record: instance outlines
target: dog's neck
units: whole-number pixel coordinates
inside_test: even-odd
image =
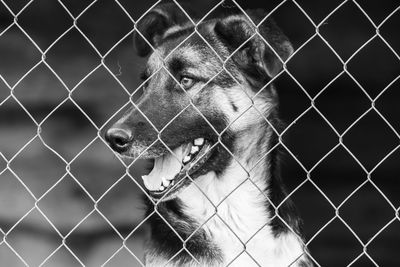
[[[179,213],[191,221],[189,223],[179,222],[181,229],[188,227],[192,231],[185,236],[195,238],[198,246],[202,246],[201,242],[205,242],[204,247],[198,249],[204,254],[200,255],[194,251],[190,251],[202,265],[211,266],[224,266],[232,262],[232,266],[288,266],[297,260],[292,266],[302,266],[307,258],[301,257],[304,251],[297,223],[298,219],[295,214],[279,214],[291,228],[286,227],[276,214],[271,202],[283,200],[286,195],[281,184],[277,184],[271,170],[275,155],[275,151],[269,151],[272,147],[272,132],[265,130],[264,134],[257,133],[258,137],[248,133],[236,138],[234,155],[240,155],[232,159],[225,170],[219,176],[214,172],[210,172],[195,179],[195,183],[193,183],[180,193],[177,200],[180,204]],[[158,263],[164,265],[166,261],[159,258],[153,257],[150,261],[155,267]],[[281,205],[287,213],[292,210],[286,208],[289,203]],[[185,261],[185,266],[192,266]],[[177,265],[172,261],[171,266]],[[272,190],[281,190],[276,193]],[[243,148],[240,144],[246,144]],[[174,227],[173,222],[169,223]],[[158,252],[153,251],[153,255]],[[197,266],[194,261],[193,266]]]

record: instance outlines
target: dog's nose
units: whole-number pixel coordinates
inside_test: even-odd
[[[126,152],[129,148],[130,143],[132,138],[130,137],[132,136],[130,132],[124,129],[120,128],[111,128],[109,129],[108,129],[105,135],[106,140],[110,145],[113,150],[119,153],[121,153]]]

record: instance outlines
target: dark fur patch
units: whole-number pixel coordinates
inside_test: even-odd
[[[280,146],[279,146],[270,152],[270,157],[267,157],[269,167],[270,179],[268,187],[271,193],[270,199],[274,205],[278,205],[288,196],[287,191],[281,176],[280,165],[280,160],[283,153]],[[301,221],[297,211],[292,201],[289,197],[280,207],[277,211],[279,215],[291,228],[298,235],[302,236]],[[290,231],[281,219],[275,216],[270,223],[275,237],[283,233]],[[283,124],[278,118],[278,110],[273,110],[268,118],[270,122],[278,132],[283,128]],[[278,143],[278,136],[274,133],[270,138],[268,147],[272,147]],[[276,214],[275,210],[269,202],[267,204],[270,214]]]
[[[141,20],[137,22],[136,27],[138,30],[150,44],[154,47],[158,46],[162,36],[168,28],[179,24],[183,24],[189,21],[186,15],[173,3],[168,3],[159,6],[152,10],[145,16]],[[135,33],[135,39],[134,37],[136,51],[138,55],[143,57],[148,55],[152,50],[145,40],[137,33]],[[189,6],[183,3],[185,10],[190,10]]]
[[[183,69],[184,71],[185,66],[187,63],[185,64],[182,59],[178,58],[173,58],[171,62],[169,62],[169,68],[173,75],[176,77],[178,73],[180,73]]]
[[[258,27],[258,35],[255,35],[256,30],[253,24],[244,16],[239,16],[228,19],[221,19],[215,25],[214,30],[216,34],[225,44],[231,53],[235,52],[232,59],[236,64],[245,74],[249,74],[247,77],[251,83],[260,82],[260,78],[264,85],[267,77],[273,77],[280,72],[283,66],[281,60],[286,60],[290,55],[292,51],[291,45],[287,38],[272,19],[268,18],[262,25]],[[249,15],[255,21],[259,21],[267,15],[262,12],[249,11]],[[277,53],[280,58],[276,55]]]
[[[233,101],[230,100],[230,103],[234,112],[237,112],[238,110],[238,108]]]
[[[200,225],[182,212],[183,203],[176,199],[159,203],[156,209],[161,216],[156,215],[156,214],[150,217],[149,222],[151,230],[151,239],[150,244],[152,251],[166,259],[170,259],[174,257],[171,261],[174,265],[181,266],[193,261],[191,254],[198,260],[204,261],[210,264],[215,264],[222,261],[221,251],[213,244],[203,229],[197,229]],[[151,202],[147,200],[148,207],[147,216],[151,214],[154,210],[154,207]],[[180,252],[178,256],[175,255],[183,248],[187,248],[187,251],[184,250]],[[177,235],[177,234],[184,240],[188,240],[184,244]],[[171,226],[170,228],[160,216],[164,218]]]
[[[222,88],[225,88],[229,90],[229,88],[234,86],[238,84],[237,83],[224,69],[212,82]]]

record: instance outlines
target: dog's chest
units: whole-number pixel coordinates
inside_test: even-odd
[[[301,266],[299,260],[296,265],[293,262],[301,258],[304,253],[300,238],[291,232],[281,233],[277,236],[273,233],[269,223],[272,217],[266,208],[265,197],[250,181],[244,181],[233,175],[243,176],[240,169],[233,169],[229,178],[230,184],[222,177],[217,178],[210,174],[196,179],[196,186],[192,184],[179,195],[179,199],[184,205],[183,211],[196,225],[195,229],[202,229],[207,239],[220,257],[214,258],[201,257],[195,258],[201,263],[198,265],[194,260],[183,265],[172,262],[168,263],[168,259],[162,258],[159,254],[153,253],[147,257],[146,266],[245,266],[272,266],[276,267],[291,266]]]
[[[274,238],[271,233],[268,225],[262,225],[253,231],[246,230],[239,217],[235,218],[233,213],[231,218],[225,217],[229,213],[224,214],[224,209],[222,208],[220,213],[207,221],[201,228],[206,231],[207,235],[221,254],[221,259],[201,258],[195,256],[200,263],[200,265],[194,261],[189,261],[182,265],[168,259],[162,257],[158,254],[153,253],[147,257],[146,266],[168,266],[172,267],[181,266],[195,267],[202,266],[213,266],[217,267],[228,266],[235,266],[239,267],[246,266],[272,266],[276,267],[293,266],[303,266],[299,263],[291,264],[303,254],[302,247],[297,237],[291,234],[282,234],[279,238]]]
[[[275,237],[269,224],[271,217],[266,208],[265,203],[265,196],[249,181],[244,182],[237,188],[237,184],[231,183],[230,188],[223,179],[216,179],[212,177],[203,177],[197,181],[198,187],[193,186],[180,196],[183,201],[189,207],[185,211],[190,217],[195,218],[210,239],[221,252],[222,258],[222,262],[216,263],[215,266],[288,266],[303,253],[301,244],[299,238],[291,233],[282,233],[279,237]],[[234,174],[240,173],[237,169]],[[201,191],[197,188],[200,187]]]

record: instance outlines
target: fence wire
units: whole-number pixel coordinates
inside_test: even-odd
[[[246,249],[246,245],[255,237],[262,228],[253,235],[249,240],[243,241],[228,224],[217,212],[200,225],[195,232],[185,239],[179,236],[177,232],[159,212],[157,208],[158,203],[151,199],[142,187],[131,174],[129,170],[135,162],[128,163],[119,159],[127,171],[116,181],[98,198],[93,197],[71,170],[71,165],[94,143],[99,140],[107,145],[102,136],[105,128],[122,110],[131,105],[137,108],[158,133],[158,138],[154,143],[159,141],[172,152],[160,137],[164,130],[188,108],[194,108],[207,122],[218,137],[218,142],[212,146],[220,145],[226,149],[230,154],[245,171],[248,177],[218,203],[213,205],[215,210],[232,194],[246,182],[253,183],[275,209],[275,213],[271,219],[278,218],[290,228],[278,213],[279,207],[306,183],[312,184],[332,207],[336,214],[303,245],[307,246],[336,219],[341,221],[363,248],[361,252],[348,266],[352,265],[365,255],[375,266],[380,266],[368,252],[368,246],[388,227],[394,222],[400,221],[399,210],[371,178],[376,169],[392,155],[399,150],[400,144],[395,147],[371,169],[367,168],[343,141],[343,137],[361,120],[373,111],[387,125],[400,141],[400,134],[378,109],[375,104],[387,90],[400,79],[399,73],[377,96],[372,97],[349,70],[348,65],[368,44],[377,39],[383,42],[391,52],[393,57],[400,61],[399,54],[381,34],[380,30],[385,23],[400,10],[400,4],[381,23],[376,24],[358,2],[354,0],[344,0],[317,24],[297,0],[282,0],[260,23],[252,25],[257,28],[268,18],[285,3],[292,2],[314,27],[314,32],[283,64],[283,70],[259,91],[261,91],[281,75],[286,74],[292,79],[307,97],[309,102],[309,107],[296,117],[281,133],[274,129],[275,134],[279,137],[279,141],[270,151],[281,145],[306,173],[306,177],[278,206],[269,200],[267,196],[252,180],[250,176],[251,170],[246,169],[221,140],[222,136],[234,122],[230,123],[222,132],[218,132],[195,105],[192,101],[159,131],[137,106],[133,98],[146,81],[131,93],[119,78],[105,63],[105,58],[113,52],[116,47],[135,32],[145,39],[144,35],[136,28],[136,24],[156,6],[163,1],[158,1],[137,19],[133,19],[122,3],[117,0],[114,1],[134,26],[117,42],[106,52],[102,53],[80,27],[77,21],[96,4],[97,0],[93,1],[76,16],[62,0],[57,1],[59,5],[71,19],[74,23],[44,50],[35,41],[19,22],[18,18],[22,15],[35,0],[28,1],[18,13],[14,12],[4,0],[0,2],[15,20],[0,32],[0,38],[8,32],[12,27],[16,27],[29,39],[30,43],[41,55],[41,59],[12,85],[0,73],[0,79],[9,89],[9,94],[0,102],[0,106],[11,100],[15,101],[34,123],[36,128],[36,134],[10,158],[0,151],[0,157],[7,165],[0,171],[0,175],[8,171],[14,176],[34,200],[34,205],[11,227],[6,232],[0,228],[0,233],[3,237],[0,241],[0,246],[7,246],[19,259],[26,266],[30,266],[20,252],[9,242],[8,237],[22,221],[34,211],[38,211],[49,224],[61,239],[59,246],[41,262],[39,266],[44,266],[58,251],[64,248],[73,256],[80,265],[85,266],[78,255],[70,248],[66,241],[81,224],[94,213],[99,213],[121,240],[121,245],[102,265],[106,265],[124,249],[144,267],[143,260],[132,251],[126,244],[127,240],[152,216],[156,214],[165,222],[182,242],[182,247],[170,261],[180,253],[184,251],[197,260],[186,247],[186,242],[214,216],[219,218],[243,246],[242,250],[228,265],[232,264],[241,254],[247,254],[257,265],[261,266]],[[97,132],[97,136],[92,140],[69,161],[62,154],[46,142],[42,135],[42,126],[60,107],[69,100],[86,118]],[[97,206],[126,175],[147,195],[154,205],[154,211],[141,221],[127,236],[123,236],[109,219],[103,213]],[[314,164],[311,168],[307,168],[283,140],[283,135],[305,115],[311,110],[315,111],[329,126],[336,135],[337,144]],[[342,70],[313,97],[290,71],[286,65],[293,57],[300,53],[306,45],[318,37],[342,64]],[[125,92],[130,99],[102,124],[98,125],[72,96],[76,89],[100,68],[104,68]],[[372,237],[367,242],[362,240],[356,232],[340,214],[341,207],[361,189],[367,184],[371,184],[393,210],[393,218]],[[339,131],[316,105],[316,101],[326,89],[343,75],[350,77],[368,99],[371,106],[349,126],[343,131]],[[320,31],[321,27],[348,2],[354,3],[375,29],[375,34],[366,41],[347,59],[342,58]],[[364,172],[365,178],[363,182],[349,194],[339,205],[335,204],[312,178],[311,173],[339,147],[344,148]],[[38,140],[65,164],[65,173],[49,189],[38,198],[30,188],[12,168],[11,164],[31,143]],[[67,85],[62,76],[54,70],[47,60],[46,55],[63,37],[75,29],[83,37],[100,59],[97,65],[82,79],[73,87]],[[68,176],[72,177],[74,181],[92,201],[93,209],[70,230],[66,234],[61,232],[38,204],[44,198]],[[31,73],[41,65],[45,65],[62,85],[68,95],[40,121],[35,118],[18,98],[13,90]],[[230,57],[223,59],[197,30],[197,26],[205,20],[216,9],[225,3],[221,0],[199,20],[195,22],[178,1],[173,1],[181,10],[195,27],[193,32],[180,44],[182,44],[193,35],[197,34],[219,58],[223,67],[217,75],[225,71],[240,85],[233,75],[226,69],[226,63],[240,48],[233,52]],[[179,83],[166,67],[162,65],[148,80],[160,70],[166,71],[179,85]],[[249,39],[258,36],[271,48],[267,41],[256,31]],[[252,22],[238,2],[232,1],[243,13]],[[273,127],[261,111],[257,110],[259,114],[269,125]],[[311,257],[317,266],[322,266],[306,250],[304,253]],[[179,46],[161,60],[166,60]],[[253,102],[259,93],[253,97],[247,96]],[[234,121],[239,119],[248,109],[256,107],[251,106]],[[213,203],[204,192],[203,193],[210,203]],[[196,181],[188,176],[191,181],[196,185]],[[150,45],[150,41],[144,40]]]

